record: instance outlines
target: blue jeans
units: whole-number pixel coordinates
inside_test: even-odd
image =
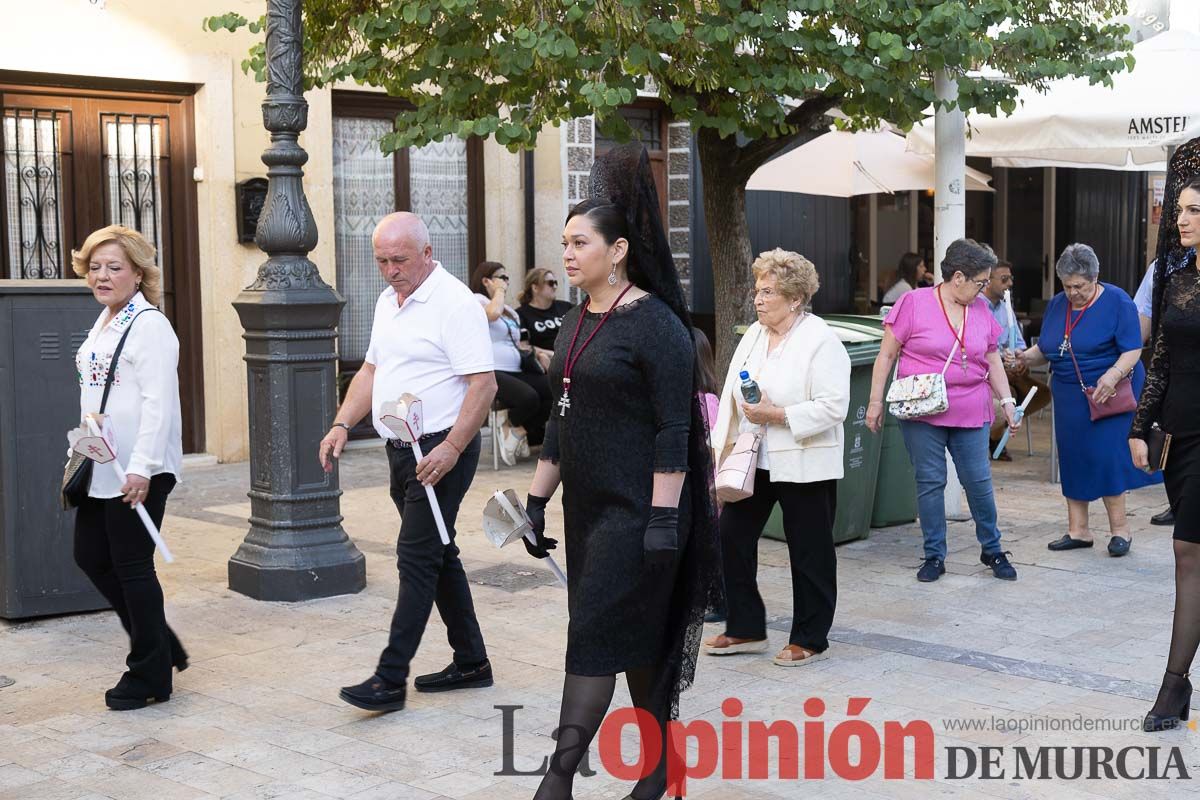
[[[901,431],[915,472],[918,492],[918,511],[924,539],[924,554],[926,558],[936,557],[944,559],[947,553],[947,528],[944,495],[947,479],[947,450],[953,459],[959,480],[966,493],[970,510],[976,525],[976,535],[984,554],[1001,553],[1001,548],[989,459],[989,427],[971,428],[941,427],[918,421],[900,421]]]

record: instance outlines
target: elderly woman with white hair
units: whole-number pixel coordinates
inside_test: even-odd
[[[820,285],[814,264],[801,255],[778,248],[761,254],[751,267],[756,281],[754,299],[757,321],[749,327],[736,350],[728,372],[711,438],[720,463],[729,456],[741,432],[762,432],[752,497],[725,504],[719,520],[728,612],[725,632],[704,642],[704,652],[712,656],[763,652],[767,649],[766,609],[757,585],[758,543],[774,506],[780,504],[791,569],[793,609],[789,644],[774,657],[774,664],[787,667],[811,664],[824,658],[835,611],[837,591],[833,532],[837,499],[837,481],[843,477],[843,422],[848,412],[851,364],[844,346],[829,324],[806,310]],[[760,387],[759,403],[748,403],[740,393],[741,373],[746,372]]]
[[[1047,304],[1038,345],[1023,352],[1021,358],[1028,367],[1050,362],[1054,420],[1062,489],[1068,508],[1068,532],[1048,544],[1049,550],[1060,551],[1094,547],[1088,512],[1091,500],[1102,499],[1109,518],[1110,537],[1107,548],[1110,556],[1124,556],[1131,547],[1124,494],[1130,490],[1161,482],[1161,474],[1149,475],[1135,467],[1128,456],[1127,436],[1145,378],[1140,359],[1142,342],[1137,309],[1129,295],[1118,287],[1099,281],[1100,265],[1095,251],[1086,244],[1071,244],[1062,252],[1055,269],[1064,289]]]

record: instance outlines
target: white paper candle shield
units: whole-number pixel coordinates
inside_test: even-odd
[[[397,400],[383,403],[380,409],[380,421],[399,439],[410,444],[418,441],[423,434],[423,424],[422,401],[410,393],[405,393]]]
[[[502,491],[496,491],[485,507],[483,518],[483,529],[488,539],[499,548],[523,538],[536,546],[537,539],[526,511],[513,490],[509,489]],[[546,556],[542,561],[555,576],[563,587],[567,588],[567,578],[552,556]]]
[[[522,538],[533,528],[515,492],[510,489],[502,492],[498,491],[487,501],[483,517],[483,530],[488,539],[495,547],[502,547]]]
[[[398,400],[384,402],[380,408],[380,420],[398,439],[411,445],[418,462],[425,459],[419,441],[423,433],[423,424],[422,401],[412,393],[403,393]],[[425,490],[433,512],[439,535],[444,546],[448,546],[450,542],[447,528],[433,486],[426,485]]]

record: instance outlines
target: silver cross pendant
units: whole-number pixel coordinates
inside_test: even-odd
[[[558,403],[560,410],[560,417],[565,417],[567,411],[571,405],[569,395],[570,383],[570,379],[563,378],[563,392]]]

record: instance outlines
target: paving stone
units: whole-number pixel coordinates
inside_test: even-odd
[[[171,702],[119,715],[104,708],[102,695],[123,669],[126,640],[112,612],[0,624],[3,674],[15,682],[0,691],[0,800],[57,800],[219,797],[235,800],[484,800],[529,800],[539,782],[537,776],[501,776],[504,706],[523,706],[512,715],[512,760],[519,770],[535,769],[552,751],[561,691],[567,617],[565,593],[519,548],[496,550],[480,533],[479,510],[494,489],[528,487],[532,463],[496,472],[482,467],[459,515],[459,542],[498,683],[488,690],[409,695],[406,710],[375,716],[340,703],[336,689],[369,676],[385,643],[397,588],[394,548],[398,519],[389,498],[383,452],[375,448],[349,452],[342,461],[344,526],[367,558],[368,588],[358,595],[294,603],[259,603],[227,590],[227,560],[246,534],[245,465],[198,467],[172,495],[165,530],[180,558],[160,568],[171,622],[189,650],[193,667],[177,677]],[[765,656],[700,659],[694,688],[681,699],[683,719],[721,726],[727,697],[745,703],[738,721],[806,721],[805,700],[823,699],[826,735],[847,718],[849,697],[872,698],[859,717],[873,725],[926,719],[935,727],[937,774],[944,775],[946,746],[1178,746],[1193,773],[1200,774],[1200,742],[1192,730],[1167,733],[947,730],[948,720],[1023,722],[1073,719],[1138,721],[1157,691],[1169,642],[1173,595],[1170,531],[1149,526],[1148,517],[1166,505],[1161,487],[1138,490],[1127,499],[1135,547],[1128,558],[1110,559],[1101,548],[1062,555],[1044,548],[1065,526],[1065,503],[1049,483],[1043,423],[1034,458],[1016,448],[1013,463],[994,465],[1001,526],[1021,577],[1014,583],[995,581],[981,564],[971,523],[950,524],[948,574],[934,585],[915,582],[921,537],[915,524],[873,531],[871,537],[839,547],[839,606],[827,661],[785,670]],[[1200,782],[1085,782],[885,781],[724,780],[718,775],[689,781],[687,796],[707,800],[823,798],[1131,798],[1197,795]],[[768,610],[771,652],[785,644],[793,611],[786,545],[765,538],[760,545],[759,587]],[[434,613],[412,668],[414,675],[440,670],[453,657],[440,619]],[[576,782],[576,800],[624,798],[630,784],[604,773],[594,747],[589,762],[600,773]],[[1100,542],[1106,524],[1098,503],[1091,522]],[[626,754],[634,752],[638,738],[631,728],[621,735]],[[561,530],[561,508],[551,503],[548,526]],[[630,703],[620,680],[613,707]]]

